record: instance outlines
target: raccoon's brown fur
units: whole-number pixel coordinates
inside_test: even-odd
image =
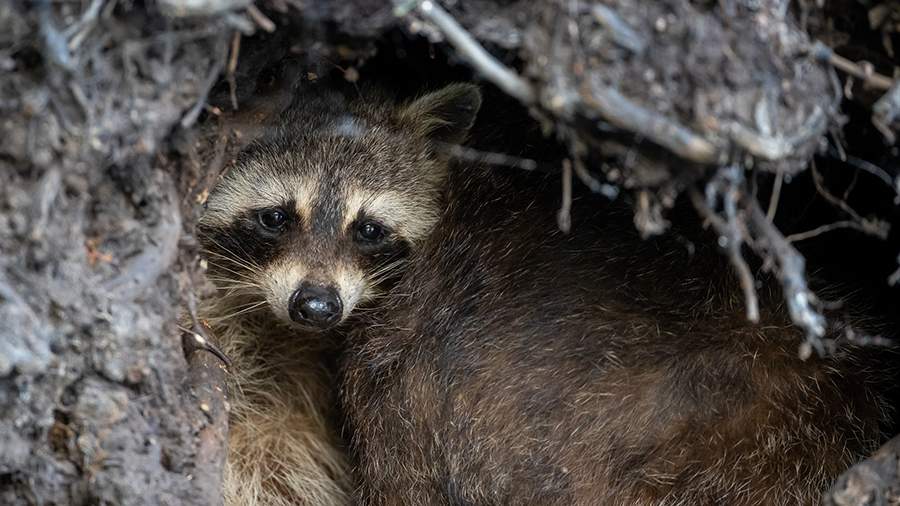
[[[400,106],[374,95],[365,101],[345,101],[339,94],[304,89],[270,129],[240,153],[233,166],[211,193],[199,230],[212,281],[218,286],[217,295],[205,301],[199,313],[210,323],[220,346],[233,361],[229,399],[231,404],[229,450],[225,476],[226,503],[230,505],[341,505],[350,503],[349,469],[338,423],[332,363],[340,336],[346,332],[348,318],[372,305],[437,219],[447,162],[432,151],[429,140],[452,142],[471,124],[481,96],[460,84]],[[327,320],[313,321],[297,305],[298,297],[312,289],[333,298],[337,307]]]
[[[889,413],[885,397],[886,375],[869,351],[845,346],[827,358],[798,359],[800,337],[772,292],[766,299],[759,324],[746,322],[740,292],[721,256],[700,254],[692,258],[674,240],[640,241],[630,227],[630,219],[594,198],[575,202],[573,234],[557,231],[555,178],[456,168],[448,175],[445,210],[424,244],[411,258],[400,281],[381,303],[354,323],[342,369],[342,399],[359,479],[359,505],[812,505],[839,472],[879,445]]]

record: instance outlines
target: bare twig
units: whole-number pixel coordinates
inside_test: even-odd
[[[246,12],[253,20],[258,25],[265,31],[271,33],[275,31],[276,27],[275,23],[262,13],[255,5],[251,3],[247,7]]]
[[[642,190],[637,193],[637,199],[634,211],[634,216],[633,221],[642,238],[646,238],[664,233],[668,229],[670,222],[663,217],[663,207],[656,195],[647,190]]]
[[[891,126],[900,118],[900,81],[898,81],[873,105],[873,115],[872,119],[873,123],[892,144],[896,141],[896,137],[891,130]]]
[[[198,315],[195,292],[193,282],[189,276],[184,276],[187,280],[186,301],[188,312],[192,320],[192,329],[182,328],[182,344],[185,354],[189,357],[195,350],[201,350],[206,351],[212,354],[221,361],[226,368],[231,368],[231,360],[215,345],[210,337],[212,332],[208,325],[199,319]]]
[[[607,87],[600,88],[596,87],[590,88],[582,87],[580,95],[582,100],[607,121],[618,128],[638,134],[688,160],[703,164],[717,163],[724,154],[715,144],[681,124],[637,104],[628,99],[615,89]]]
[[[781,189],[784,177],[784,174],[782,170],[777,170],[776,177],[773,186],[772,194],[770,198],[768,209],[766,215],[767,219],[771,222],[775,216],[779,202]]]
[[[562,165],[562,204],[557,216],[558,227],[564,233],[569,233],[571,229],[571,215],[572,193],[572,162],[568,159],[564,159]]]
[[[692,200],[700,213],[725,237],[732,262],[738,271],[746,295],[752,279],[739,250],[741,243],[748,244],[762,258],[775,267],[777,277],[781,284],[791,320],[806,333],[805,347],[801,347],[801,355],[808,355],[812,349],[824,354],[825,348],[822,338],[826,330],[824,317],[814,306],[817,300],[807,286],[805,274],[805,260],[768,219],[757,201],[747,192],[740,167],[733,166],[722,170],[705,187],[705,200],[697,189],[691,191]],[[715,210],[720,200],[726,218],[721,217]],[[756,303],[754,290],[748,302],[748,315],[751,305]],[[736,220],[739,212],[743,220]]]
[[[236,83],[235,74],[237,67],[240,49],[242,35],[240,31],[235,31],[232,37],[229,59],[226,69],[226,77],[229,87],[229,91],[232,108],[235,112],[238,108],[236,93]]]
[[[727,188],[722,196],[726,215],[725,221],[716,214],[709,199],[715,200],[718,195],[708,194],[705,200],[697,189],[692,189],[690,194],[692,202],[698,211],[713,227],[725,241],[724,246],[728,252],[731,262],[737,273],[745,297],[747,319],[752,322],[759,322],[759,307],[754,278],[741,252],[741,248],[746,239],[743,229],[737,225],[737,211],[738,189],[736,185],[732,184]]]
[[[888,278],[887,282],[888,282],[889,286],[894,286],[900,283],[900,266],[899,268],[893,272]],[[900,256],[897,257],[897,263],[900,264]]]
[[[202,87],[202,93],[198,98],[195,104],[184,116],[180,122],[181,127],[186,129],[192,126],[197,120],[206,103],[209,92],[216,82],[224,67],[224,55],[221,57],[214,57],[209,73]]]
[[[35,4],[38,14],[39,33],[41,34],[43,42],[43,51],[48,60],[65,69],[71,71],[75,69],[75,61],[68,47],[66,37],[57,27],[53,19],[53,15],[50,0],[36,0]]]
[[[615,185],[604,183],[597,179],[588,171],[580,157],[576,156],[573,164],[574,172],[578,177],[592,192],[601,194],[612,200],[618,197],[619,192],[619,188]]]
[[[825,352],[822,338],[825,334],[825,318],[813,305],[817,299],[807,285],[805,270],[805,259],[766,218],[757,201],[750,199],[743,199],[747,214],[747,222],[752,239],[750,243],[761,257],[774,259],[778,278],[781,283],[791,320],[805,331],[807,344],[821,354]]]
[[[198,350],[209,352],[222,362],[226,368],[231,368],[231,361],[208,337],[210,330],[207,324],[196,320],[196,315],[192,313],[195,322],[193,330],[182,328],[182,344],[185,354],[189,356],[194,352]]]
[[[538,164],[535,160],[508,155],[503,153],[482,151],[465,146],[453,143],[449,143],[435,142],[434,144],[441,150],[453,157],[461,160],[482,163],[489,165],[510,167],[528,171],[533,171],[539,169]]]
[[[640,54],[644,52],[647,44],[645,40],[632,28],[612,9],[602,4],[597,4],[593,6],[592,12],[594,16],[604,28],[608,30],[613,40],[619,45],[636,54]]]
[[[845,73],[862,80],[866,84],[876,89],[887,90],[893,85],[893,80],[875,72],[871,63],[867,62],[854,62],[835,53],[832,49],[821,43],[816,43],[813,47],[813,53],[817,59],[827,62]]]
[[[176,17],[212,16],[226,12],[244,8],[251,4],[253,0],[157,0],[160,11],[167,16]]]
[[[852,326],[848,325],[845,329],[845,338],[852,343],[863,346],[880,346],[884,347],[889,346],[893,346],[897,343],[895,340],[877,335],[860,334],[855,331]]]
[[[243,34],[249,36],[253,35],[256,31],[256,25],[253,20],[243,14],[232,12],[227,12],[222,15],[222,18],[227,25],[238,30]]]
[[[818,193],[830,203],[839,208],[856,220],[861,222],[862,218],[849,205],[846,201],[835,196],[825,187],[824,178],[818,170],[817,165],[814,160],[810,165],[810,170],[812,175],[813,181]]]
[[[70,51],[74,51],[78,49],[94,25],[102,10],[105,0],[93,0],[84,12],[79,20],[71,25],[64,31],[64,35],[69,38],[68,47]]]
[[[850,164],[859,169],[869,173],[877,177],[899,194],[895,198],[895,204],[900,203],[900,177],[896,178],[891,177],[885,170],[870,162],[851,155],[847,155],[844,160]]]
[[[487,79],[492,82],[508,94],[526,104],[532,104],[535,100],[535,93],[531,85],[511,70],[498,61],[491,55],[449,14],[435,2],[431,0],[425,0],[417,4],[416,9],[424,18],[436,26],[446,38],[469,63]],[[398,7],[395,12],[402,14],[402,9]]]
[[[886,238],[887,232],[885,229],[877,224],[881,222],[868,222],[866,221],[860,222],[852,220],[842,220],[833,223],[822,225],[811,230],[799,233],[791,234],[785,237],[787,241],[792,243],[806,240],[831,231],[841,229],[854,229],[868,234]],[[874,223],[869,226],[868,223]]]
[[[572,159],[574,173],[584,185],[588,187],[592,192],[600,194],[611,200],[617,199],[619,193],[619,187],[614,185],[603,182],[592,175],[585,166],[584,159],[587,155],[588,147],[582,139],[572,131],[570,127],[564,125],[559,128],[562,137],[568,140],[569,147]]]
[[[844,228],[851,228],[885,240],[890,232],[890,225],[887,221],[875,219],[866,219],[861,216],[844,200],[832,194],[825,186],[824,180],[814,161],[810,169],[817,192],[830,203],[839,208],[850,216],[853,220],[844,220],[821,226],[809,231],[788,236],[787,241],[792,242],[808,239],[829,231]]]
[[[768,161],[777,161],[789,157],[797,151],[797,147],[808,143],[811,139],[819,136],[824,132],[827,121],[827,117],[823,110],[817,106],[805,124],[800,127],[797,134],[789,137],[781,136],[767,136],[757,133],[737,122],[730,122],[725,127],[726,133],[733,142],[751,154]]]
[[[196,436],[198,443],[195,456],[196,468],[192,472],[196,478],[207,475],[208,479],[195,480],[207,498],[221,494],[222,466],[226,459],[228,435],[228,406],[225,390],[225,370],[220,363],[225,355],[219,356],[214,353],[194,353],[195,348],[186,348],[185,353],[188,363],[188,383],[192,398],[206,423],[197,427]],[[186,332],[181,335],[183,343],[193,338]]]
[[[842,196],[842,200],[846,201],[849,197],[852,192],[855,188],[859,178],[860,171],[855,170],[851,180],[844,191]]]

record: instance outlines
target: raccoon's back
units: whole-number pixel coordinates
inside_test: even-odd
[[[576,204],[574,233],[564,236],[555,227],[555,198],[541,199],[553,182],[539,178],[522,187],[501,177],[470,177],[454,184],[460,189],[428,246],[413,260],[395,295],[367,329],[353,339],[345,373],[345,400],[362,477],[363,498],[373,504],[414,503],[599,504],[809,504],[843,468],[878,443],[887,406],[863,354],[848,348],[833,357],[802,362],[795,356],[800,335],[780,311],[765,310],[757,327],[745,323],[742,302],[724,262],[713,252],[692,257],[667,239],[642,243],[630,231],[629,215],[593,201]]]

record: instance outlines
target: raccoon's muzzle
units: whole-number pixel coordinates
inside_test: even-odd
[[[297,323],[323,329],[328,328],[340,321],[343,311],[343,303],[336,289],[332,287],[321,286],[304,283],[290,296],[288,311],[291,319]]]

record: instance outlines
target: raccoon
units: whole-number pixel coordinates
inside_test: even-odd
[[[356,315],[341,363],[341,400],[359,481],[357,503],[364,505],[813,505],[838,474],[882,443],[890,417],[887,367],[873,355],[887,353],[845,345],[831,356],[800,361],[796,352],[803,336],[789,321],[774,289],[763,290],[764,308],[758,325],[746,323],[739,288],[718,251],[698,252],[692,256],[672,239],[642,241],[633,230],[628,212],[588,196],[573,202],[574,231],[566,236],[557,230],[557,177],[454,167],[444,179],[445,207],[403,269],[401,277],[372,310]]]
[[[208,276],[217,286],[217,293],[201,309],[225,353],[233,360],[228,460],[224,480],[227,505],[348,505],[352,482],[336,411],[334,364],[336,352],[355,315],[374,305],[403,269],[407,258],[434,227],[443,204],[447,159],[433,148],[437,142],[459,142],[473,121],[480,104],[480,95],[472,86],[459,83],[401,105],[373,93],[365,100],[350,100],[317,87],[304,87],[277,120],[277,125],[242,150],[227,173],[210,194],[197,231],[208,263]]]

